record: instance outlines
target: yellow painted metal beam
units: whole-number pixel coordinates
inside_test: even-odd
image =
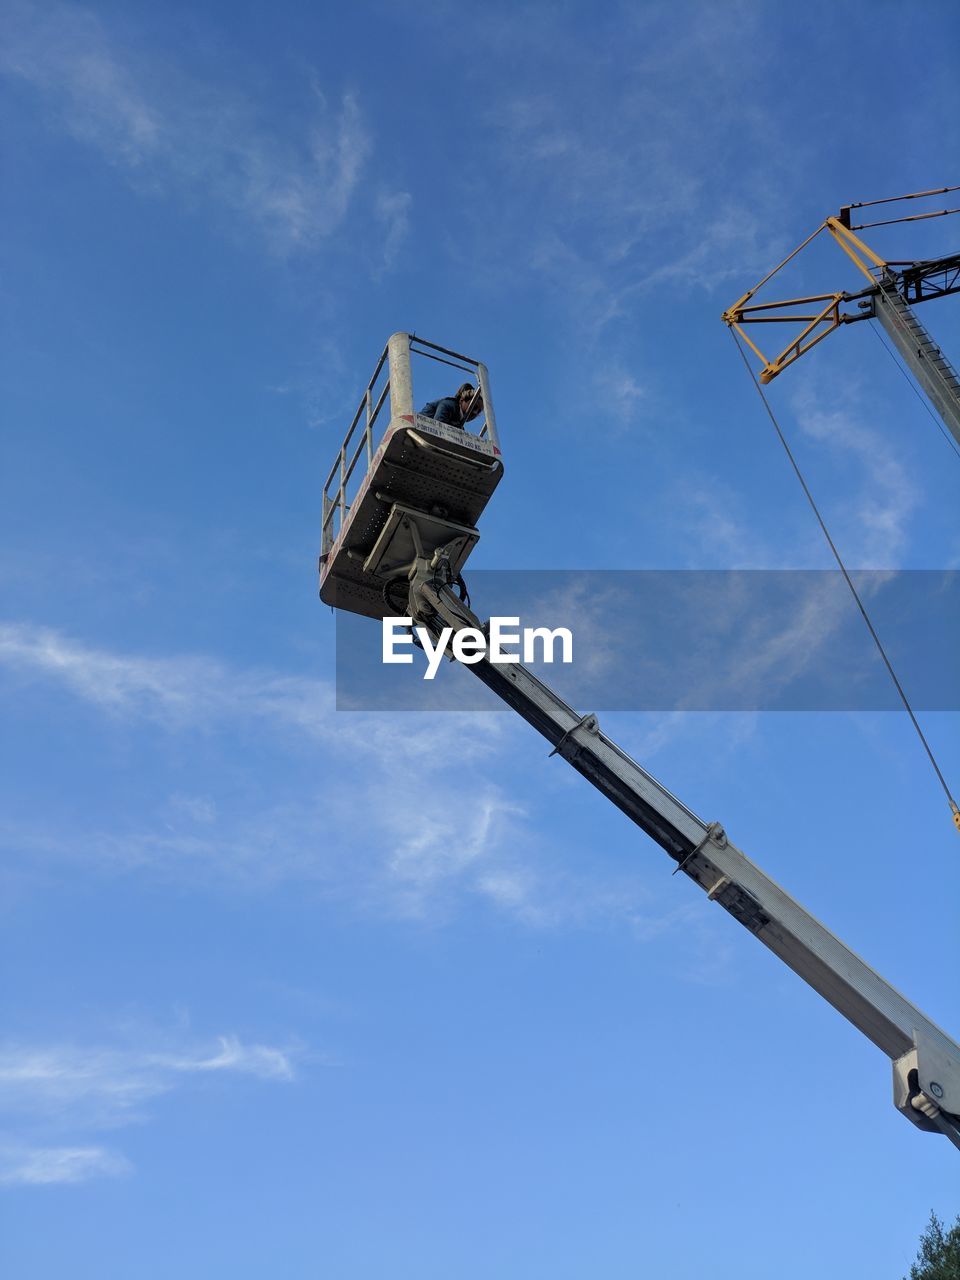
[[[838,327],[844,319],[840,314],[840,304],[850,296],[843,293],[810,295],[777,301],[751,304],[753,295],[825,229],[873,285],[877,285],[877,275],[886,269],[887,263],[874,252],[836,217],[829,217],[792,252],[722,314],[723,321],[738,333],[762,363],[760,382],[768,383],[787,367]],[[744,327],[751,324],[791,323],[804,325],[801,331],[776,357],[768,358],[748,336]],[[789,312],[788,308],[825,303],[821,310]]]
[[[855,264],[872,283],[876,283],[875,270],[883,271],[887,266],[887,262],[874,253],[865,243],[835,217],[828,217],[824,225],[839,245]],[[871,263],[875,269],[873,272],[867,264]]]

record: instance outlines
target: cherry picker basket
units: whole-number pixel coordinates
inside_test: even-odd
[[[458,575],[479,537],[475,524],[504,473],[486,367],[478,361],[402,332],[390,337],[334,461],[323,490],[320,571],[320,599],[336,608],[380,619],[396,612],[387,601],[390,584],[407,576],[417,556],[429,556],[441,546],[449,558],[451,574]],[[458,370],[472,379],[482,398],[482,415],[460,428],[415,412],[411,355],[422,356]]]

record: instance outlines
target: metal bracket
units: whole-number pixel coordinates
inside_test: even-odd
[[[771,919],[756,897],[734,879],[714,864],[704,852],[708,844],[721,851],[729,845],[725,830],[719,823],[711,823],[702,839],[678,864],[672,874],[686,869],[693,859],[702,854],[706,879],[695,873],[691,875],[705,891],[709,900],[716,902],[752,932],[758,933]],[[715,876],[712,883],[708,881]]]
[[[719,822],[710,823],[705,834],[701,841],[680,861],[671,874],[674,875],[685,868],[688,864],[697,854],[701,853],[707,843],[713,841],[720,849],[725,848],[728,842],[725,830]]]
[[[925,1042],[916,1031],[917,1041],[915,1047],[893,1062],[894,1103],[898,1110],[920,1128],[929,1132],[942,1132],[960,1150],[960,1123],[953,1108],[957,1106],[960,1086],[960,1063],[935,1046]]]
[[[582,729],[594,735],[599,733],[599,723],[595,714],[589,713],[580,718],[580,720],[563,734],[554,748],[549,754],[548,759],[559,753],[562,754],[562,749],[568,739],[577,729]]]

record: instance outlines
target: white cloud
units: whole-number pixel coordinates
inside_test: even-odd
[[[78,644],[52,629],[18,624],[1,624],[0,629],[0,662],[9,667],[46,676],[65,686],[73,694],[105,711],[177,725],[215,714],[223,697],[223,672],[217,663],[207,659],[153,659],[119,655]],[[269,698],[272,691],[264,689],[264,696]]]
[[[150,1043],[138,1047],[6,1044],[0,1048],[0,1107],[23,1132],[14,1140],[0,1146],[0,1183],[36,1185],[76,1183],[100,1176],[115,1176],[132,1171],[132,1165],[121,1153],[86,1143],[63,1144],[63,1139],[146,1119],[145,1104],[154,1098],[186,1086],[191,1080],[214,1075],[247,1077],[266,1082],[289,1082],[295,1078],[293,1050],[242,1042],[236,1035],[223,1035],[212,1045]],[[59,1140],[53,1146],[49,1140],[51,1133]]]
[[[401,247],[409,232],[410,226],[410,213],[413,201],[412,195],[407,192],[400,191],[391,193],[381,192],[376,201],[376,213],[384,229],[382,260],[384,269],[389,270],[395,265]]]
[[[619,434],[635,426],[649,394],[646,386],[637,380],[634,372],[618,361],[612,361],[598,369],[594,376],[594,403],[604,405],[604,420],[615,425],[611,434]]]
[[[0,623],[0,665],[27,677],[51,680],[106,714],[134,722],[152,722],[172,731],[193,727],[212,728],[244,721],[259,721],[285,732],[291,730],[328,743],[340,752],[350,747],[385,764],[394,764],[398,753],[441,758],[453,752],[462,762],[488,753],[504,728],[497,716],[478,714],[417,714],[336,713],[333,687],[329,682],[262,669],[235,669],[206,656],[149,657],[120,653],[87,645],[52,628],[25,623]]]
[[[772,546],[766,534],[744,510],[743,498],[735,487],[717,475],[705,475],[692,466],[681,484],[677,484],[669,494],[671,515],[675,529],[671,528],[672,541],[685,553],[686,567],[734,569],[757,567],[795,567],[807,552],[807,547],[798,547],[795,540],[791,540],[788,555]]]
[[[574,631],[576,670],[587,680],[596,680],[613,674],[623,661],[624,641],[611,625],[610,620],[620,617],[623,608],[630,609],[629,588],[621,589],[612,575],[595,575],[575,574],[554,587],[548,574],[543,579],[548,588],[524,603],[522,622],[524,626],[552,626],[559,618],[567,622],[576,618]]]
[[[157,1055],[151,1063],[160,1069],[181,1072],[207,1073],[224,1071],[250,1075],[264,1080],[292,1080],[294,1073],[290,1053],[259,1044],[245,1045],[235,1036],[220,1036],[218,1040],[218,1050],[212,1054],[188,1056]]]
[[[920,501],[920,492],[906,468],[876,430],[868,426],[841,402],[839,407],[823,408],[820,397],[807,384],[794,391],[792,400],[797,420],[804,435],[822,445],[833,455],[834,464],[846,465],[852,473],[845,486],[845,496],[839,518],[831,513],[826,503],[817,498],[827,522],[838,536],[839,549],[848,567],[885,569],[896,566],[908,541],[910,520]],[[852,489],[851,480],[860,484],[859,493]],[[815,497],[820,486],[813,483]]]
[[[744,587],[738,587],[737,575],[727,574],[717,579],[713,592],[708,588],[702,592],[701,606],[716,625],[726,628],[730,638],[728,663],[721,669],[712,662],[703,673],[701,684],[692,679],[685,706],[765,707],[802,675],[814,672],[824,663],[823,653],[850,619],[853,606],[840,579],[832,575],[798,580],[804,589],[791,591],[791,608],[787,612],[777,601],[766,614],[756,609],[756,593],[747,576]],[[745,607],[744,600],[754,603],[753,612]]]
[[[158,725],[169,733],[224,730],[244,724],[268,730],[280,750],[297,749],[297,738],[310,739],[324,750],[319,783],[306,794],[262,808],[235,803],[222,812],[213,795],[170,795],[156,821],[117,830],[65,836],[6,827],[6,842],[36,856],[82,858],[93,865],[127,871],[143,870],[248,888],[295,878],[362,907],[406,915],[419,914],[471,880],[474,860],[491,866],[509,845],[516,845],[523,812],[475,769],[505,735],[504,718],[492,715],[336,713],[330,684],[303,677],[235,669],[205,657],[149,658],[86,646],[52,629],[4,623],[0,627],[0,664],[28,679],[52,681],[114,720]],[[426,763],[423,789],[411,788],[408,768],[398,769],[399,761]],[[370,847],[365,858],[354,857],[358,839]],[[457,762],[435,778],[430,770],[447,761]]]
[[[69,1046],[34,1048],[11,1045],[0,1047],[0,1095],[6,1103],[15,1102],[19,1109],[41,1109],[86,1106],[102,1119],[117,1121],[147,1099],[171,1090],[186,1076],[219,1072],[247,1075],[260,1079],[289,1081],[295,1077],[291,1052],[259,1044],[246,1045],[234,1035],[219,1036],[213,1047],[195,1046],[184,1048],[88,1048]]]
[[[461,785],[448,790],[441,803],[426,804],[403,784],[392,793],[385,809],[384,837],[390,842],[381,888],[399,914],[421,917],[443,911],[447,898],[465,893],[487,897],[501,905],[507,905],[487,886],[499,876],[516,875],[510,850],[518,844],[518,820],[526,816],[522,807],[507,800],[497,788],[478,780],[479,795],[472,795]]]
[[[31,86],[52,111],[60,127],[125,172],[137,186],[152,191],[175,190],[194,199],[211,197],[223,207],[258,226],[274,250],[282,253],[311,248],[339,227],[356,191],[371,145],[356,98],[346,93],[334,110],[316,93],[308,133],[296,139],[264,119],[253,102],[149,60],[137,49],[121,47],[92,12],[70,4],[38,5],[22,3],[10,7],[0,70]]]
[[[111,52],[97,17],[83,9],[64,5],[36,6],[22,2],[8,8],[9,23],[0,68],[50,96],[57,104],[62,125],[78,139],[96,146],[117,163],[136,167],[169,143],[160,113],[147,101],[132,69],[121,64]]]
[[[330,685],[304,677],[232,667],[200,656],[149,658],[87,646],[53,629],[10,623],[0,625],[0,666],[32,680],[52,681],[112,721],[190,735],[220,730],[233,748],[236,727],[251,726],[278,751],[299,760],[307,741],[316,780],[265,800],[256,786],[220,805],[213,787],[200,774],[189,793],[173,791],[160,798],[155,813],[116,814],[107,830],[4,824],[0,839],[34,875],[44,865],[81,865],[108,874],[147,874],[217,892],[260,892],[281,884],[298,884],[353,911],[432,924],[447,920],[470,904],[483,904],[529,927],[574,927],[606,921],[634,929],[642,912],[656,919],[661,909],[650,901],[642,877],[579,870],[579,852],[549,846],[538,833],[538,820],[518,798],[516,749],[528,763],[531,735],[508,717],[479,713],[336,713]],[[95,1080],[116,1079],[117,1098],[168,1081],[174,1064],[155,1061],[149,1073],[93,1071]],[[85,1077],[84,1058],[66,1077],[63,1057],[57,1063],[74,1090]],[[238,1062],[236,1051],[226,1044],[206,1062]],[[247,1069],[273,1060],[246,1055]]]
[[[122,1155],[97,1146],[69,1147],[0,1147],[0,1185],[47,1186],[57,1184],[76,1184],[93,1178],[121,1176],[132,1171],[131,1163]]]
[[[745,205],[735,201],[728,201],[718,214],[700,217],[699,225],[676,252],[649,272],[643,282],[637,286],[639,292],[646,292],[661,286],[679,286],[687,291],[696,287],[710,292],[730,280],[744,278],[753,269],[762,268],[770,252],[769,236],[764,234],[765,222]]]
[[[693,28],[664,23],[647,10],[634,12],[622,32],[618,57],[630,66],[630,76],[614,76],[600,93],[589,93],[581,46],[561,37],[537,54],[538,77],[532,87],[521,86],[510,100],[493,102],[487,114],[495,152],[490,161],[507,169],[515,200],[495,217],[491,240],[522,243],[522,257],[569,302],[576,326],[592,338],[616,339],[608,327],[658,291],[713,291],[728,281],[762,273],[776,257],[782,219],[796,175],[771,132],[770,118],[730,82],[739,51],[750,39],[758,16],[742,5],[735,22],[700,11]],[[737,148],[765,154],[762,178],[746,172],[736,187],[717,186],[718,156],[728,153],[735,137]],[[560,97],[537,86],[545,79],[570,82],[574,96]],[[507,38],[508,23],[486,37],[515,45],[525,37],[518,28]],[[502,246],[484,256],[502,258]],[[485,207],[484,226],[492,220]]]

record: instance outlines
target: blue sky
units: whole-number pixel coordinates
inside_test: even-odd
[[[0,682],[4,704],[4,1028],[0,1054],[4,1251],[11,1276],[674,1276],[902,1275],[931,1209],[951,1220],[958,1208],[956,1153],[895,1114],[887,1060],[671,868],[665,856],[507,715],[334,711],[335,620],[315,595],[321,482],[387,335],[401,328],[480,357],[490,366],[506,468],[471,564],[484,569],[826,568],[831,561],[719,314],[840,204],[957,182],[960,14],[945,4],[547,4],[267,5],[5,4],[1,73],[3,152],[4,469]],[[958,1033],[957,839],[940,791],[901,713],[606,715],[604,728],[952,1034]],[[849,564],[873,569],[960,567],[956,458],[866,324],[835,335],[771,386],[771,398]],[[906,259],[956,249],[956,218],[874,232],[879,252]],[[820,248],[796,262],[787,292],[860,287],[840,252]],[[928,713],[923,722],[948,778],[960,785],[956,714]],[[960,307],[947,299],[922,313],[946,351],[960,359]]]

